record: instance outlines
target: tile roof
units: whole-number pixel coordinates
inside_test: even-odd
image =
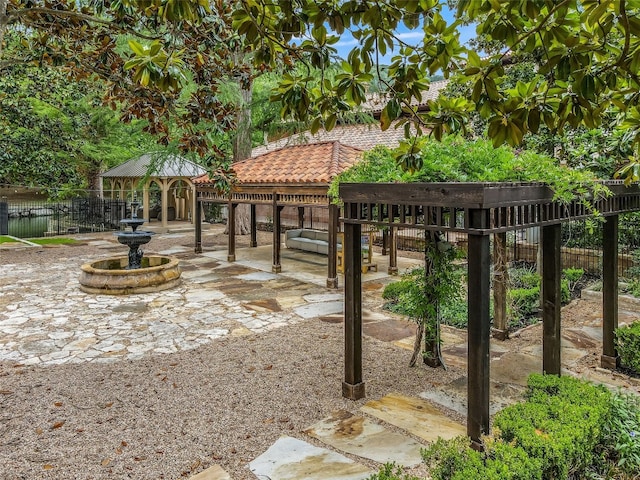
[[[279,149],[235,163],[231,166],[236,174],[237,181],[242,184],[328,184],[338,174],[354,164],[361,158],[363,150],[345,145],[340,142],[325,142],[316,144],[294,145]],[[196,184],[208,184],[208,175],[203,175],[192,180]]]
[[[427,91],[422,92],[422,97],[420,101],[412,98],[411,105],[418,108],[420,110],[427,108],[427,102],[431,100],[436,100],[442,90],[446,87],[450,80],[445,79],[443,80],[431,82]],[[359,107],[360,110],[369,112],[375,115],[379,115],[383,108],[386,106],[388,99],[384,94],[376,94],[370,96],[366,102]]]
[[[193,177],[205,173],[206,169],[182,157],[174,155],[163,156],[162,154],[152,154],[145,154],[137,158],[134,158],[101,174],[102,177],[135,178],[144,177],[151,166],[151,177],[164,177],[168,178],[183,177]]]
[[[404,137],[404,128],[396,128],[397,122],[384,132],[378,123],[350,125],[339,125],[330,131],[320,130],[315,135],[307,131],[295,134],[252,149],[252,157],[290,145],[307,144],[331,141],[339,141],[343,144],[366,150],[369,150],[380,144],[392,148],[396,148]],[[412,105],[417,106],[419,110],[426,108],[426,103],[431,100],[435,100],[450,80],[442,80],[430,83],[429,90],[423,93],[421,104],[414,100]],[[366,103],[360,106],[359,110],[371,113],[375,116],[379,115],[386,103],[386,98],[382,95],[372,95]]]
[[[394,128],[394,124],[387,131],[382,131],[378,123],[372,123],[371,124],[339,125],[330,131],[321,130],[312,135],[309,131],[299,133],[271,142],[266,145],[255,147],[252,151],[253,157],[282,148],[293,145],[308,144],[339,141],[343,145],[350,146],[364,150],[369,150],[378,145],[383,145],[393,148],[397,147],[402,139],[404,139],[404,132],[403,128]]]

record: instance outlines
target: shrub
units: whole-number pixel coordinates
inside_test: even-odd
[[[421,480],[414,476],[410,476],[404,473],[403,469],[399,466],[392,462],[393,463],[385,463],[380,469],[377,474],[368,477],[368,480]]]
[[[461,437],[447,441],[440,439],[422,453],[433,480],[487,479],[494,480],[542,480],[596,478],[636,478],[640,467],[640,399],[632,395],[615,394],[603,387],[572,378],[534,374],[529,377],[525,402],[508,407],[497,414],[494,419],[495,439],[486,439],[485,452],[479,453],[469,447],[468,439]]]
[[[610,403],[612,413],[608,422],[604,425],[605,439],[604,445],[605,452],[618,469],[624,473],[631,475],[640,471],[640,398],[631,395],[618,393],[613,395]]]
[[[541,461],[530,457],[522,448],[498,440],[488,444],[485,453],[478,452],[469,447],[467,438],[458,437],[451,440],[445,440],[439,439],[427,449],[423,450],[423,456],[425,460],[431,467],[430,473],[433,480],[465,480],[472,479],[495,480],[541,480]]]
[[[543,478],[564,478],[585,471],[594,463],[596,447],[600,444],[604,436],[602,426],[608,421],[610,394],[604,387],[597,386],[568,377],[545,376],[536,374],[529,377],[526,402],[510,406],[495,415],[494,426],[499,432],[499,438],[524,449],[530,457],[542,460],[543,468]]]
[[[637,373],[640,373],[640,322],[635,322],[628,326],[617,328],[615,331],[617,350],[620,356],[621,365],[632,370]]]

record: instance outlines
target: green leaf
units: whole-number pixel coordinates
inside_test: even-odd
[[[139,56],[145,56],[146,54],[145,47],[141,44],[138,42],[134,40],[130,40],[129,39],[128,44],[133,53]]]

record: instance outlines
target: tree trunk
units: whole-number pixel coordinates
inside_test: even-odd
[[[0,0],[0,61],[2,60],[4,39],[6,30],[8,25],[9,18],[6,14],[8,0]]]
[[[442,365],[439,344],[440,339],[439,322],[437,317],[438,307],[436,298],[428,299],[433,306],[433,309],[436,313],[434,318],[425,318],[420,321],[414,344],[414,351],[410,362],[410,366],[414,366],[417,360],[420,350],[422,350],[423,363],[434,368]],[[427,231],[425,234],[425,278],[433,274],[433,266],[427,254],[429,248],[437,249],[438,233]]]
[[[247,88],[241,88],[241,103],[238,108],[237,115],[237,125],[236,136],[234,137],[233,148],[234,162],[240,161],[251,157],[252,146],[251,135],[251,114],[252,86],[250,83]],[[246,235],[251,232],[250,211],[250,204],[239,204],[236,210],[236,224],[235,229],[237,235]],[[228,227],[224,232],[228,234]]]

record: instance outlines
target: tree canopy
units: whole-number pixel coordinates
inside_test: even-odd
[[[621,129],[625,142],[632,145],[635,159],[640,142],[640,2],[636,0],[526,0],[515,2],[508,0],[459,0],[455,2],[440,0],[355,1],[305,0],[274,2],[267,0],[242,0],[234,15],[234,26],[254,48],[256,65],[266,68],[296,59],[316,68],[325,69],[336,51],[334,46],[343,35],[350,33],[357,42],[342,65],[343,73],[315,88],[309,88],[309,78],[292,74],[281,83],[278,94],[288,108],[287,113],[298,119],[312,118],[314,128],[332,126],[337,113],[365,102],[366,86],[378,72],[383,56],[392,56],[384,86],[387,99],[381,117],[382,128],[388,128],[395,119],[416,126],[418,134],[428,131],[439,140],[444,134],[468,129],[471,114],[479,114],[488,124],[487,132],[496,147],[502,144],[519,145],[527,132],[537,132],[543,124],[552,132],[562,132],[568,127],[599,127],[605,119]],[[428,88],[429,76],[440,72],[447,77],[455,74],[471,84],[469,96],[444,97],[428,102],[429,111],[418,111],[423,92]],[[459,26],[470,23],[475,24],[477,34],[494,47],[485,54],[460,43]],[[530,79],[506,85],[505,66],[525,59],[532,61],[535,68]],[[400,152],[399,160],[411,169],[420,167],[420,149],[416,141],[408,141]],[[416,30],[424,34],[419,42],[411,44],[399,33],[402,29]],[[446,22],[442,11],[446,3],[456,4],[454,22]],[[636,181],[640,175],[640,168],[635,164],[628,173]]]

